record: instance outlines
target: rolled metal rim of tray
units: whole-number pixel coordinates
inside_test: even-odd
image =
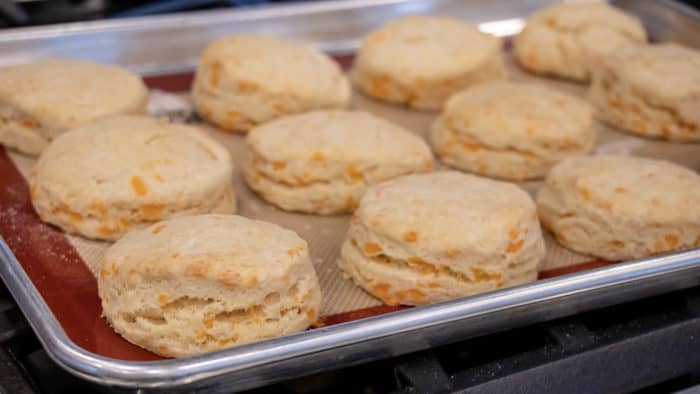
[[[235,389],[243,389],[299,375],[423,349],[459,339],[571,314],[615,303],[697,285],[700,277],[700,249],[691,250],[624,263],[433,305],[421,307],[312,330],[190,358],[143,362],[116,360],[85,351],[69,339],[5,242],[0,237],[0,275],[52,359],[73,374],[101,384],[130,387],[169,389],[189,387],[203,387],[224,378],[237,382]],[[24,28],[0,33],[0,66],[49,56],[78,57],[121,64],[142,73],[165,72],[192,68],[202,44],[213,37],[199,36],[174,54],[155,51],[130,52],[116,59],[107,48],[98,53],[81,54],[79,48],[97,48],[101,42],[83,42],[84,46],[57,45],[61,40],[84,39],[81,35],[100,37],[112,36],[117,41],[142,37],[145,45],[163,37],[159,30],[169,29],[167,36],[174,39],[194,29],[210,29],[209,35],[218,36],[223,31],[234,32],[249,28],[251,23],[261,29],[286,23],[295,18],[328,17],[334,15],[366,15],[373,27],[404,13],[427,12],[460,17],[498,35],[514,34],[523,25],[523,15],[552,2],[544,0],[513,1],[508,4],[519,9],[506,11],[504,4],[478,3],[479,10],[486,7],[489,18],[473,15],[478,2],[453,0],[348,0],[323,3],[279,6],[241,11],[209,12],[113,21],[85,22],[37,28]],[[295,39],[328,51],[339,52],[355,50],[360,36],[368,29],[366,24],[352,31],[335,32],[334,40],[324,40],[314,32],[304,31]],[[696,15],[674,1],[634,3],[652,13],[656,10],[681,10],[686,18],[698,19]],[[158,64],[158,58],[168,65]]]
[[[692,276],[691,272],[700,273],[700,250],[692,250],[625,263],[505,289],[471,297],[354,321],[233,348],[192,358],[142,362],[113,360],[84,350],[69,339],[3,240],[0,239],[0,273],[9,289],[18,302],[24,305],[22,309],[43,345],[55,361],[68,370],[86,379],[110,385],[160,388],[175,387],[196,382],[216,375],[233,373],[254,368],[263,364],[272,363],[371,340],[456,322],[466,325],[473,319],[523,307],[543,301],[554,304],[558,301],[567,304],[567,298],[576,295],[583,299],[590,295],[590,304],[580,309],[584,310],[599,305],[594,296],[619,285],[638,286],[638,290],[645,292],[650,290],[643,285],[665,277],[686,277],[686,283],[680,283],[678,288],[687,287],[697,283],[697,277]],[[550,313],[545,313],[547,319],[571,313],[560,311],[553,307]]]

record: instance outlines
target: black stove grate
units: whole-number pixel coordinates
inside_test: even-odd
[[[302,378],[253,390],[249,394],[278,393],[494,393],[565,392],[569,394],[584,393],[636,392],[641,393],[668,392],[700,384],[700,287],[597,310],[541,324],[506,331],[404,356]],[[0,393],[60,393],[123,392],[114,388],[104,388],[74,377],[61,369],[48,357],[3,285],[0,289]]]

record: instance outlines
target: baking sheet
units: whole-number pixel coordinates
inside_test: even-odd
[[[379,301],[345,279],[335,263],[349,223],[349,215],[320,216],[282,211],[262,200],[245,185],[241,171],[245,156],[245,136],[221,131],[204,123],[196,122],[211,136],[223,144],[231,151],[235,164],[233,183],[238,198],[240,215],[277,224],[295,231],[308,242],[312,260],[319,278],[323,296],[320,315],[325,316],[380,305]],[[352,100],[351,109],[364,110],[394,122],[426,138],[431,124],[437,114],[410,110],[404,107],[386,104],[355,92]],[[157,89],[153,93],[149,108],[153,116],[173,115],[174,121],[192,118],[193,108],[187,92],[167,92]],[[78,251],[92,273],[96,276],[101,266],[104,252],[112,243],[88,240],[79,236],[67,235],[70,242]],[[596,123],[601,138],[597,151],[630,153],[633,148],[643,146],[647,141],[615,132]],[[548,233],[546,237],[548,253],[541,270],[546,270],[588,262],[596,259],[575,253],[559,246]],[[29,157],[14,152],[9,155],[26,178],[35,160]],[[511,62],[510,73],[514,79],[552,84],[546,80],[528,75],[519,70]],[[586,89],[582,86],[560,82],[554,84],[580,95]],[[541,182],[525,182],[519,185],[534,194]],[[438,171],[447,168],[438,164]]]
[[[100,383],[142,387],[178,388],[207,387],[229,380],[241,389],[305,373],[434,346],[447,341],[568,314],[602,305],[696,284],[700,253],[693,251],[649,259],[633,264],[621,264],[579,275],[474,297],[332,327],[323,327],[295,335],[206,355],[199,358],[142,364],[118,360],[153,360],[154,356],[123,341],[100,319],[94,279],[86,266],[98,267],[107,244],[64,235],[51,226],[39,223],[28,202],[26,186],[19,175],[0,189],[0,232],[22,265],[18,264],[0,245],[1,274],[51,356],[72,372]],[[244,186],[238,170],[234,180],[241,203],[239,214],[275,222],[296,231],[308,241],[325,296],[322,312],[328,325],[397,309],[384,307],[343,278],[335,267],[335,257],[348,220],[348,216],[320,217],[281,212],[258,199]],[[600,125],[598,153],[616,153],[672,159],[697,170],[700,159],[693,156],[697,144],[675,144],[639,138]],[[352,107],[372,111],[425,136],[433,115],[410,111],[356,95]],[[595,268],[609,263],[572,253],[558,246],[550,237],[543,277],[550,277],[584,268]],[[186,74],[150,76],[148,85],[171,92],[153,95],[152,109],[159,114],[163,108],[178,109],[191,76]],[[447,0],[431,2],[412,1],[400,2],[383,1],[380,6],[429,4],[444,12],[453,8],[465,13],[470,3]],[[578,94],[585,94],[584,86],[530,76],[511,66],[512,80],[533,79]],[[208,129],[213,136],[227,144],[240,164],[243,137]],[[32,165],[32,159],[11,152],[6,164],[0,156],[0,176],[13,163],[25,173]],[[523,25],[519,18],[494,22],[494,26]],[[543,6],[546,1],[511,2],[528,7]],[[539,183],[527,182],[520,185],[532,193]],[[352,2],[368,9],[381,2]],[[165,69],[157,64],[149,64],[154,69]],[[159,57],[161,52],[143,53]],[[55,316],[65,334],[56,325]],[[60,50],[70,46],[54,46]],[[404,11],[417,10],[408,6]]]
[[[295,231],[308,242],[311,258],[319,278],[323,299],[320,311],[321,320],[318,324],[323,324],[323,318],[339,319],[330,316],[378,306],[383,304],[345,278],[336,263],[349,221],[349,215],[322,216],[288,212],[280,210],[261,199],[245,185],[241,171],[245,155],[245,135],[228,133],[200,121],[196,116],[187,91],[181,91],[182,86],[171,86],[169,90],[152,89],[149,111],[152,116],[169,116],[175,121],[184,121],[196,124],[206,130],[209,135],[223,144],[231,151],[235,164],[233,183],[237,195],[240,215],[277,224]],[[679,162],[694,169],[700,168],[700,158],[691,153],[697,146],[693,144],[672,144],[657,140],[643,138],[622,132],[596,121],[594,127],[598,134],[598,141],[594,153],[610,153],[656,157]],[[405,107],[384,103],[354,91],[351,108],[357,110],[364,110],[394,122],[427,139],[430,126],[438,114],[411,110]],[[559,245],[552,235],[544,231],[547,253],[541,268],[544,277],[552,277],[552,270],[570,267],[569,272],[600,266],[605,263],[593,257],[575,253]],[[580,84],[535,76],[525,72],[515,65],[507,39],[504,46],[504,53],[508,60],[509,74],[513,80],[544,84],[585,98],[587,87]],[[91,240],[72,235],[67,235],[70,244],[76,249],[91,272],[96,277],[102,264],[104,253],[111,243]],[[22,174],[27,177],[35,159],[17,153],[10,153],[10,157]],[[541,185],[541,180],[516,183],[534,196]],[[341,62],[347,69],[351,59],[344,57]],[[438,163],[436,171],[448,168]],[[396,308],[386,308],[375,312],[392,311]],[[114,351],[104,355],[115,356]],[[160,76],[161,86],[164,76]]]

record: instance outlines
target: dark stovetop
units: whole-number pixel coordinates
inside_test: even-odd
[[[51,23],[98,19],[159,14],[204,9],[255,6],[271,3],[301,1],[306,0],[118,0],[0,0],[0,27],[6,27],[47,24]],[[700,5],[700,0],[679,0],[698,9]]]
[[[458,392],[471,393],[548,392],[587,393],[630,392],[647,393],[668,392],[700,384],[700,287],[616,306],[563,319],[486,336],[426,351],[299,379],[255,390],[250,393],[401,393]],[[68,374],[50,360],[4,287],[0,283],[0,393],[82,393],[115,391],[90,384]],[[263,0],[181,0],[177,1],[40,0],[21,3],[27,19],[19,21],[0,15],[0,27],[158,13],[205,8],[239,6],[272,2]],[[696,7],[700,0],[687,0]]]
[[[118,0],[0,0],[0,27],[11,27],[98,19],[150,15],[205,9],[243,7],[298,0]]]
[[[250,394],[277,393],[453,393],[566,392],[570,394],[585,393],[632,392],[644,393],[667,392],[700,384],[700,287],[611,307],[545,323],[507,331],[404,356],[303,378],[254,390]],[[80,380],[63,371],[50,360],[3,286],[0,290],[0,393],[58,393],[115,392]]]

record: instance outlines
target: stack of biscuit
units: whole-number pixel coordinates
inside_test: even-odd
[[[396,125],[365,112],[355,111],[315,111],[304,114],[286,117],[255,128],[250,133],[247,139],[248,156],[244,172],[247,183],[266,200],[285,210],[324,214],[350,213],[354,210],[367,185],[377,183],[400,175],[432,170],[433,161],[429,146],[419,137]]]
[[[0,69],[0,144],[27,154],[37,155],[54,139],[66,131],[92,121],[109,116],[131,114],[145,114],[148,100],[148,91],[141,78],[120,67],[104,65],[87,61],[69,60],[44,60],[32,63]]]
[[[345,108],[349,105],[350,95],[349,83],[337,64],[325,55],[309,48],[273,38],[248,36],[231,36],[212,42],[203,50],[192,88],[192,97],[199,113],[203,118],[225,131],[246,132],[256,125],[286,115],[317,109]]]
[[[590,83],[589,103],[543,84],[508,82],[501,40],[451,18],[415,15],[390,22],[364,37],[348,79],[330,57],[313,49],[275,38],[238,35],[215,40],[203,50],[191,92],[198,115],[221,131],[245,133],[246,157],[241,176],[260,198],[283,210],[320,215],[353,214],[338,260],[339,269],[358,286],[386,304],[423,305],[535,281],[546,252],[540,221],[564,247],[614,262],[700,246],[700,219],[693,208],[700,202],[700,176],[691,170],[660,160],[613,156],[589,156],[596,141],[594,117],[633,133],[676,141],[700,140],[700,53],[674,44],[649,45],[641,22],[604,3],[559,4],[533,14],[515,41],[515,57],[522,68],[533,73]],[[230,150],[196,126],[178,125],[144,116],[148,93],[141,79],[120,68],[80,61],[49,60],[0,70],[0,144],[27,154],[41,154],[30,176],[30,200],[41,219],[73,234],[114,243],[108,250],[97,281],[105,318],[124,338],[157,354],[172,357],[188,356],[303,330],[315,323],[321,306],[321,291],[306,242],[295,233],[272,224],[236,216],[235,174]],[[426,140],[402,127],[367,112],[350,110],[351,82],[359,92],[381,103],[439,113],[425,135],[444,165],[466,172],[434,170],[433,154]],[[545,178],[535,202],[519,185],[506,182]]]
[[[453,95],[446,104],[443,113],[434,123],[431,136],[432,145],[445,164],[470,172],[492,177],[514,180],[542,178],[551,167],[563,158],[588,154],[593,148],[597,136],[592,128],[593,111],[585,101],[559,91],[539,85],[509,82],[497,82],[479,86]]]
[[[546,253],[534,203],[527,193],[515,185],[456,172],[443,171],[437,173],[405,176],[373,186],[364,195],[352,220],[339,262],[341,269],[357,284],[389,305],[401,304],[419,305],[448,300],[503,287],[534,281],[537,276],[537,267]]]

